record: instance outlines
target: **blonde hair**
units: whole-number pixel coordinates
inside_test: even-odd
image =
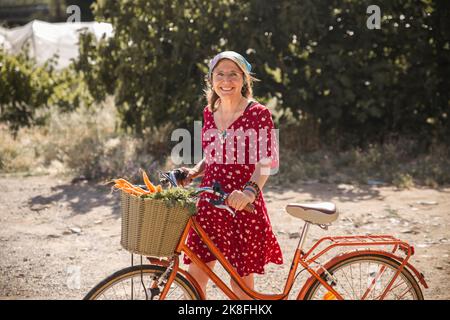
[[[213,75],[211,70],[211,78],[209,78],[209,75],[206,75],[205,78],[206,87],[204,91],[208,104],[209,109],[214,113],[217,109],[217,102],[220,98],[213,88],[212,83],[212,79]],[[229,60],[234,62],[241,70],[243,72],[244,82],[241,92],[242,96],[243,96],[249,99],[253,99],[253,82],[260,80],[256,78],[250,73],[246,70],[244,70],[232,60]]]

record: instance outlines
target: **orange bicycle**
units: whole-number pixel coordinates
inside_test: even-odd
[[[228,285],[195,254],[186,244],[186,238],[191,227],[195,231],[230,276],[249,297],[259,300],[278,300],[287,299],[292,290],[299,266],[311,274],[296,296],[297,300],[333,300],[351,299],[360,300],[393,299],[424,300],[420,284],[427,288],[427,284],[422,273],[418,272],[408,261],[414,253],[414,248],[406,242],[389,235],[372,235],[325,237],[321,238],[307,251],[303,249],[310,225],[317,225],[325,229],[339,217],[334,203],[325,203],[307,204],[293,203],[287,205],[286,212],[294,217],[305,220],[300,237],[282,293],[276,294],[266,294],[254,291],[247,287],[231,264],[213,242],[193,216],[189,220],[171,257],[163,259],[152,257],[146,257],[150,264],[144,264],[138,265],[128,267],[116,272],[99,283],[83,299],[140,299],[205,299],[204,294],[193,277],[185,270],[180,267],[179,260],[181,253],[185,254],[202,269],[225,295],[234,300],[239,299]],[[210,192],[219,196],[219,200],[213,204],[234,214],[233,210],[225,204],[226,196],[217,185],[210,188],[197,188],[198,193]],[[318,259],[335,248],[348,250],[336,255],[323,265]],[[175,179],[169,179],[173,185],[176,185]]]

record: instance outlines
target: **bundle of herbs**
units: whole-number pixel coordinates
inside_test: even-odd
[[[153,193],[140,195],[140,198],[146,198],[158,200],[163,200],[165,204],[169,207],[180,206],[189,210],[190,215],[196,215],[196,194],[195,189],[191,188],[186,188],[174,187],[157,192]]]

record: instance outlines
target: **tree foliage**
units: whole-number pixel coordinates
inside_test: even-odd
[[[41,123],[45,123],[45,111],[39,114],[39,110],[43,110],[52,105],[57,107],[62,111],[69,111],[74,109],[83,103],[90,104],[92,100],[88,94],[86,89],[77,72],[71,67],[61,71],[54,70],[54,60],[50,60],[42,66],[37,66],[35,60],[31,58],[26,54],[26,50],[15,56],[7,54],[4,50],[0,48],[0,122],[6,123],[13,132],[17,132],[20,127],[29,126]]]
[[[264,101],[275,96],[284,115],[280,119],[280,127],[290,112],[298,122],[308,119],[319,126],[322,141],[342,146],[380,142],[400,136],[411,136],[424,142],[424,146],[437,140],[446,141],[449,134],[450,83],[448,79],[450,52],[450,2],[437,0],[401,0],[383,1],[379,4],[382,16],[380,30],[369,30],[365,24],[369,16],[366,11],[372,1],[365,0],[297,1],[252,0],[248,1],[223,0],[149,1],[99,1],[95,5],[94,11],[97,20],[113,23],[114,37],[96,42],[92,35],[84,34],[80,42],[80,57],[76,67],[83,75],[94,98],[99,102],[110,94],[114,95],[123,126],[140,135],[145,128],[170,124],[190,128],[193,120],[200,119],[205,101],[203,97],[204,81],[208,59],[218,52],[225,50],[235,50],[247,56],[261,82],[255,88],[256,96]]]
[[[202,104],[203,77],[206,70],[205,60],[213,51],[210,44],[217,42],[215,33],[219,25],[214,21],[213,16],[223,19],[226,11],[206,1],[184,1],[177,4],[166,1],[124,1],[118,2],[106,1],[98,3],[95,11],[98,17],[113,24],[114,37],[96,44],[91,34],[82,37],[78,67],[84,73],[95,98],[100,101],[108,94],[114,94],[124,126],[132,129],[135,133],[140,134],[145,127],[156,127],[172,121],[173,125],[192,126],[192,121],[198,118]]]

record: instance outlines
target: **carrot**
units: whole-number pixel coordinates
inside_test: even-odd
[[[134,186],[133,189],[135,191],[142,194],[148,194],[152,192],[148,191],[147,191],[137,186]]]
[[[158,184],[158,188],[153,185],[144,170],[140,169],[143,171],[143,177],[145,184],[149,190],[150,191],[147,191],[139,187],[134,185],[126,180],[122,178],[117,179],[113,180],[115,184],[112,188],[120,189],[124,191],[125,192],[136,195],[142,195],[157,192],[158,189],[158,192],[162,191],[162,187]]]
[[[137,195],[138,196],[144,194],[138,191],[133,188],[122,188],[123,191],[133,195]]]
[[[113,185],[111,189],[113,190],[116,189],[121,189],[124,187],[122,185],[116,184],[114,186]]]
[[[162,190],[163,190],[161,185],[157,185],[156,188],[156,192],[162,192]]]
[[[152,184],[145,171],[141,169],[143,173],[143,179],[145,184],[150,192],[151,193],[157,192],[156,191],[156,189],[154,185]]]
[[[110,195],[111,194],[117,189],[121,189],[120,188],[118,184],[115,184],[115,185],[111,187]]]
[[[133,187],[133,184],[132,184],[126,180],[121,178],[119,179],[114,180],[115,183],[125,187]]]

